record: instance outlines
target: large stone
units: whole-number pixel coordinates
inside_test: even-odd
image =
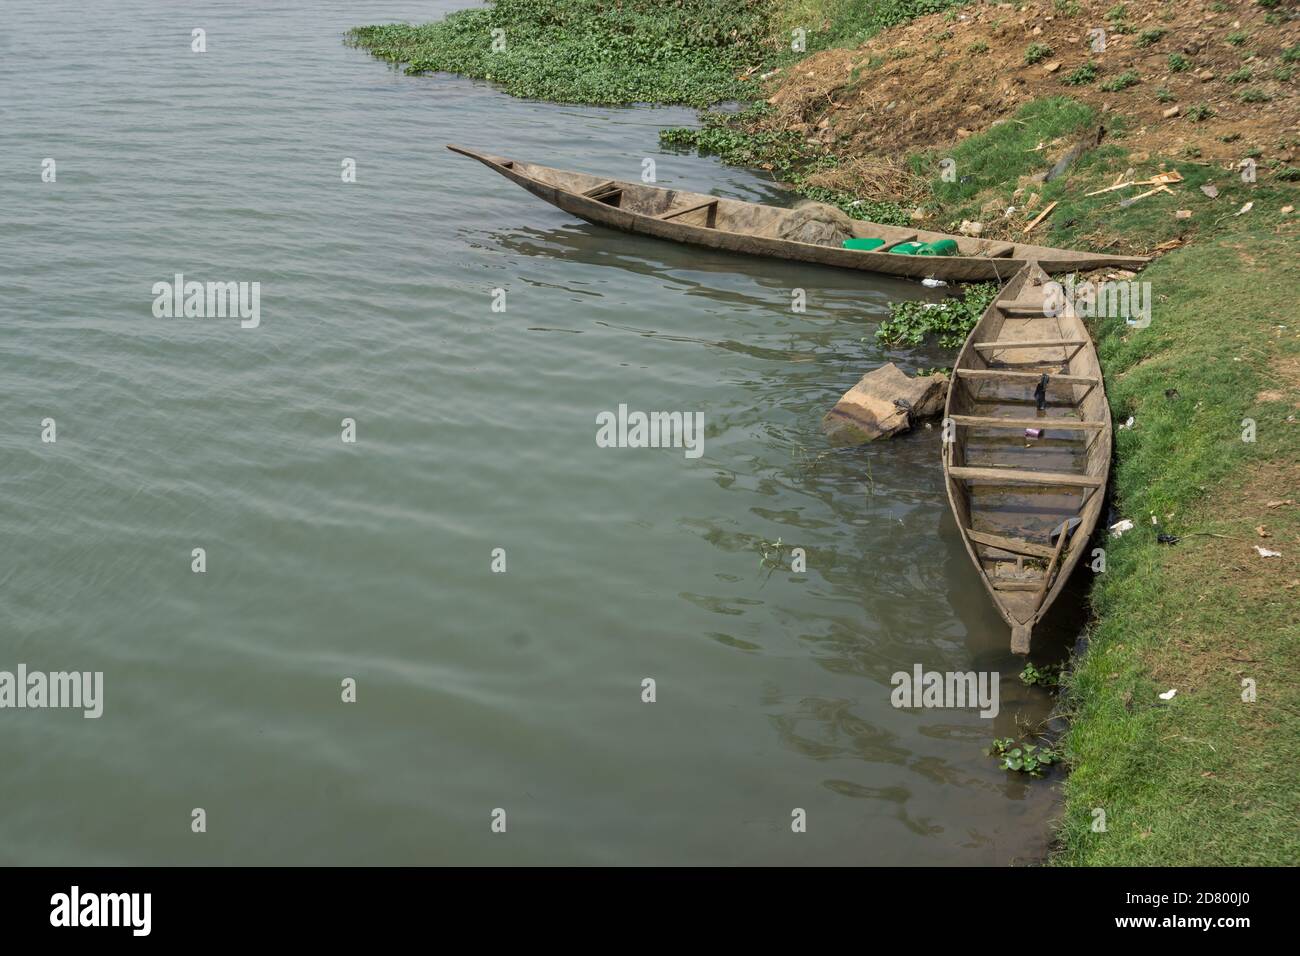
[[[823,428],[834,444],[856,444],[894,435],[909,430],[915,421],[940,414],[943,410],[949,378],[941,373],[925,376],[911,377],[890,362],[868,373],[842,397],[823,419]]]

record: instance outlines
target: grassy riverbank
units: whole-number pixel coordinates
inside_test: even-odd
[[[1073,0],[1012,6],[920,0],[867,5],[853,0],[780,0],[718,4],[687,0],[664,13],[660,4],[499,0],[491,10],[468,11],[429,27],[368,27],[354,41],[413,70],[452,70],[498,81],[516,95],[606,104],[651,100],[702,105],[733,97],[758,103],[739,117],[712,116],[701,130],[666,131],[665,143],[717,153],[728,161],[768,169],[803,192],[865,217],[953,231],[969,220],[986,236],[1017,238],[1040,213],[1050,213],[1032,234],[1037,243],[1161,256],[1137,278],[1150,283],[1155,303],[1149,328],[1104,318],[1093,325],[1113,413],[1119,424],[1112,489],[1115,512],[1136,524],[1124,537],[1102,539],[1108,565],[1093,585],[1088,654],[1076,662],[1063,693],[1072,726],[1063,744],[1071,768],[1056,863],[1068,865],[1279,864],[1300,860],[1300,685],[1290,671],[1300,630],[1300,334],[1294,297],[1300,286],[1297,215],[1283,208],[1300,205],[1296,76],[1300,66],[1300,27],[1292,9],[1250,2],[1119,4]],[[1122,203],[1149,186],[1088,196],[1122,179],[1147,179],[1176,173],[1169,191]],[[1107,134],[1048,182],[1041,175],[1100,125]],[[1111,38],[1105,55],[1080,42],[1092,24],[1105,24]],[[487,53],[486,35],[504,24],[510,55]],[[808,57],[787,49],[794,28],[806,28]],[[1255,181],[1242,180],[1246,160],[1257,165]]]

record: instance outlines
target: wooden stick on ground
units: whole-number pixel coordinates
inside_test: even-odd
[[[1031,231],[1044,219],[1048,216],[1058,203],[1058,201],[1052,201],[1023,231],[1026,235]]]

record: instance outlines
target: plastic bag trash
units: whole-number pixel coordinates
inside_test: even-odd
[[[1173,699],[1177,692],[1177,689],[1171,689],[1167,691],[1158,695],[1161,699],[1167,701]]]
[[[1135,417],[1130,416],[1123,424],[1119,426],[1120,430],[1129,429],[1135,426]]]
[[[1109,527],[1113,537],[1120,537],[1124,533],[1134,527],[1132,520],[1128,519],[1122,519]]]
[[[1253,201],[1245,203],[1235,215],[1238,216],[1249,212],[1253,207]]]
[[[948,283],[942,280],[931,278],[925,278],[920,281],[922,285],[929,288],[947,287]]]
[[[1281,556],[1281,552],[1276,551],[1255,545],[1254,548],[1262,558],[1279,557]]]
[[[1180,539],[1177,535],[1161,533],[1157,535],[1157,541],[1162,544],[1168,544],[1170,545],[1177,544]]]

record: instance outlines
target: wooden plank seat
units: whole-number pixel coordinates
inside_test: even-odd
[[[1103,479],[1097,476],[1058,472],[1044,472],[1013,469],[986,468],[965,466],[952,466],[949,470],[950,475],[957,479],[974,482],[1032,484],[1046,486],[1094,488],[1103,486]]]
[[[1038,428],[1058,430],[1085,431],[1104,428],[1105,423],[1100,421],[1089,421],[1063,417],[1031,418],[1008,418],[988,416],[958,415],[950,415],[950,420],[957,425],[971,427],[1006,428],[1018,430],[1028,428]]]
[[[1003,242],[991,245],[979,255],[984,258],[1002,258],[1009,257],[1015,249],[1015,243]]]
[[[956,374],[959,378],[977,380],[1000,380],[1030,383],[1038,383],[1042,373],[992,369],[985,370],[967,369],[957,369]],[[1097,378],[1089,376],[1049,375],[1049,385],[1080,385],[1095,386],[1100,383]]]
[[[1012,538],[985,532],[967,530],[967,535],[971,540],[986,546],[1000,549],[1004,551],[1035,557],[1050,558],[1055,550],[1050,547],[1029,542],[1021,538]]]
[[[899,245],[910,242],[916,241],[918,234],[913,232],[901,238],[890,241],[874,250],[876,252],[887,252]]]
[[[684,207],[670,210],[655,217],[660,220],[666,221],[707,208],[709,210],[708,223],[712,226],[715,216],[718,199],[712,198]]]

